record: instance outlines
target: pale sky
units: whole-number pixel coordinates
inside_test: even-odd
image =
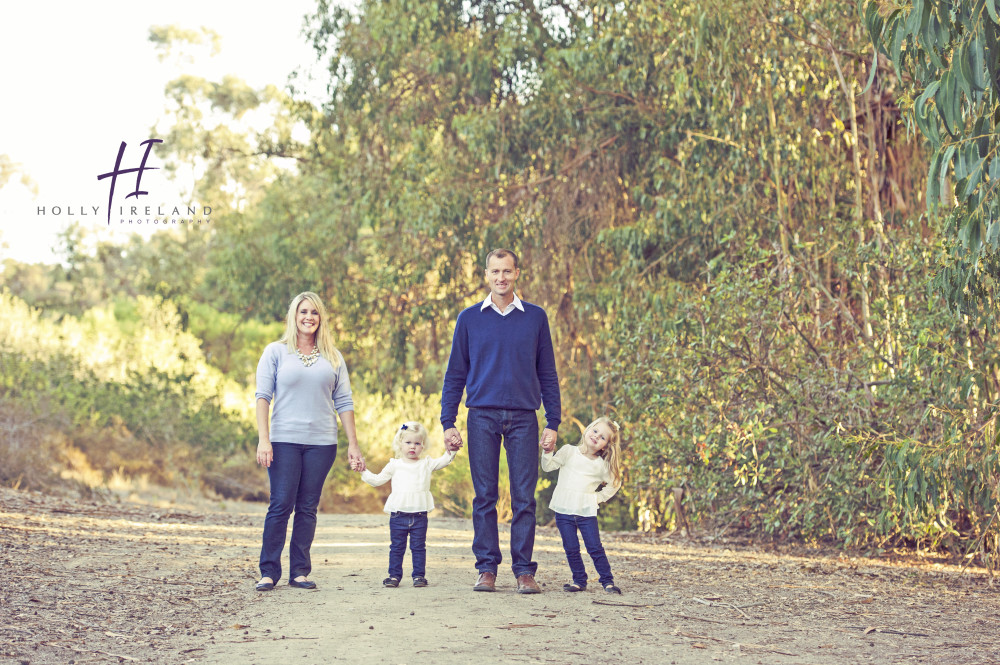
[[[315,64],[315,54],[301,34],[304,15],[314,10],[315,0],[219,2],[212,0],[172,0],[168,3],[103,0],[92,2],[57,0],[39,3],[7,3],[0,13],[0,153],[21,167],[38,187],[37,196],[13,177],[0,191],[0,257],[29,262],[56,262],[52,249],[58,233],[75,220],[103,235],[107,233],[108,180],[97,181],[97,175],[112,171],[121,141],[128,143],[120,168],[135,168],[142,158],[140,142],[151,137],[150,129],[163,117],[166,105],[163,92],[166,83],[182,72],[217,80],[227,73],[243,79],[256,89],[270,83],[283,87],[291,71],[302,67],[322,74],[323,67]],[[182,69],[173,61],[160,62],[147,34],[151,26],[172,24],[188,29],[207,27],[222,35],[221,52],[212,59],[206,54]],[[186,203],[179,193],[191,183],[169,183],[158,170],[143,173],[142,187],[150,196],[124,201],[123,196],[134,189],[135,176],[122,176],[116,188],[115,203]],[[159,227],[114,229],[114,233],[156,233]],[[314,99],[322,95],[323,80],[313,86]],[[160,165],[153,156],[148,165]]]

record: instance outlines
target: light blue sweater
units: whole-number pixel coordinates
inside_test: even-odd
[[[276,341],[266,347],[257,366],[256,377],[256,398],[263,398],[271,404],[270,437],[271,442],[297,443],[315,445],[335,445],[337,441],[337,414],[354,410],[351,388],[347,369],[342,357],[336,370],[322,355],[311,367],[305,367],[295,353],[290,352],[285,344]]]

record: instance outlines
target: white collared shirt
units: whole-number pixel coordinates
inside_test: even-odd
[[[513,300],[502,312],[500,309],[492,300],[492,293],[490,293],[483,302],[481,306],[481,311],[485,310],[486,308],[491,307],[502,316],[505,316],[514,310],[514,308],[524,312],[524,308],[521,300],[514,294]]]

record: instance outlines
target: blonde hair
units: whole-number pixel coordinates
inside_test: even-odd
[[[279,341],[287,346],[290,353],[296,353],[297,334],[296,313],[300,304],[307,299],[319,313],[320,321],[315,336],[315,344],[321,354],[334,368],[338,368],[343,357],[334,345],[327,312],[320,297],[315,292],[303,292],[294,297],[290,303],[286,320],[286,329]]]
[[[620,485],[622,481],[623,471],[621,461],[621,439],[620,426],[609,418],[605,416],[601,416],[590,423],[581,435],[580,444],[584,443],[585,433],[595,426],[602,423],[606,425],[612,433],[611,437],[606,446],[597,454],[605,461],[614,480],[614,485]]]
[[[394,455],[398,458],[403,457],[402,445],[402,441],[405,435],[414,434],[420,437],[425,447],[427,442],[428,434],[428,430],[420,423],[413,421],[407,421],[401,425],[396,432],[391,444]]]

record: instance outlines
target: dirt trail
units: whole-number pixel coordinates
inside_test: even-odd
[[[506,663],[806,663],[840,665],[859,663],[1000,663],[1000,599],[985,573],[936,564],[896,564],[844,557],[784,555],[681,539],[664,541],[634,534],[604,535],[622,597],[595,590],[571,595],[560,591],[568,573],[554,528],[540,528],[535,552],[544,593],[533,597],[516,595],[509,569],[501,573],[497,594],[474,593],[470,525],[464,520],[432,517],[428,540],[428,588],[383,589],[388,541],[387,518],[381,515],[322,515],[313,550],[316,591],[293,590],[284,583],[267,595],[252,592],[264,506],[248,505],[217,511],[64,501],[0,489],[0,646],[0,662],[22,664],[128,662],[225,664],[330,663],[466,664],[471,660]]]

